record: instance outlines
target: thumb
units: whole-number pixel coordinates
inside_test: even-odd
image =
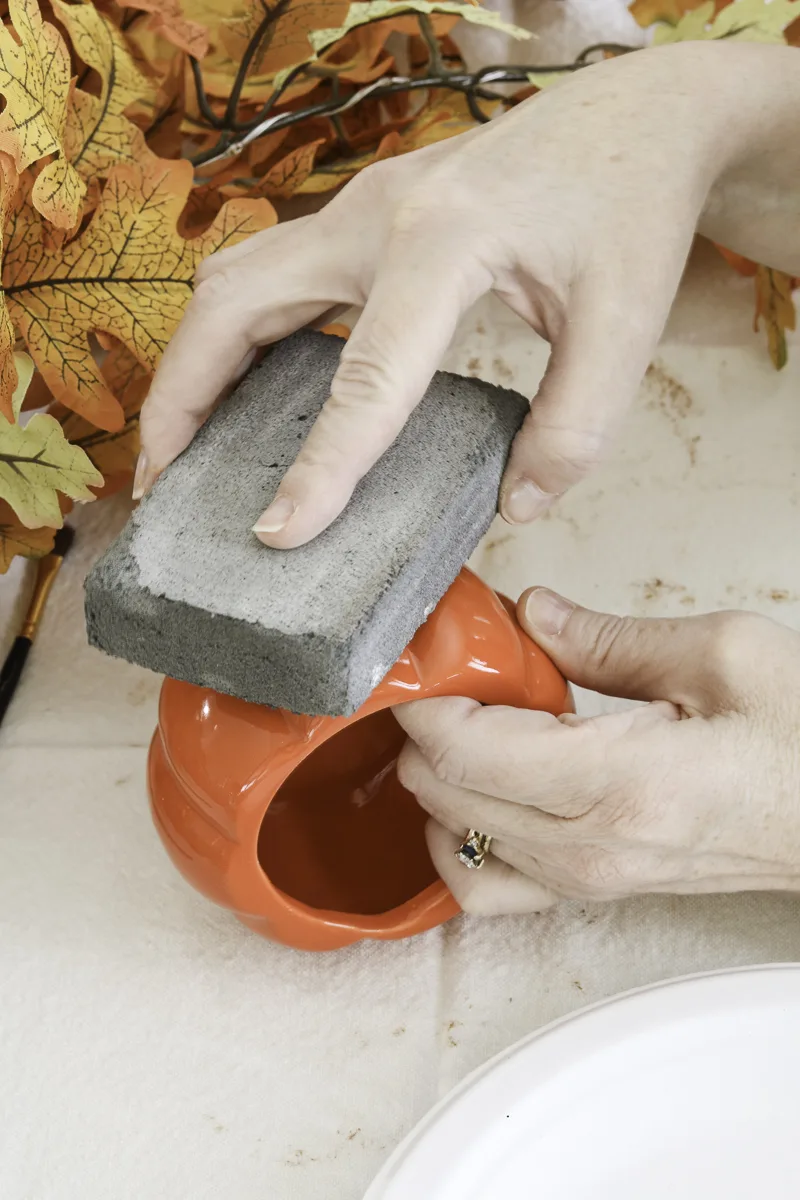
[[[638,619],[595,612],[581,607],[547,589],[536,587],[523,594],[518,603],[517,616],[522,628],[550,657],[568,679],[579,686],[604,694],[632,700],[651,701],[663,700],[688,709],[703,708],[708,698],[709,682],[706,664],[714,615],[673,619]]]

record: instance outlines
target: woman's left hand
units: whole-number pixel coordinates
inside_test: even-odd
[[[648,702],[623,712],[585,719],[503,707],[486,707],[462,698],[423,700],[393,710],[410,738],[399,759],[400,779],[432,816],[427,836],[435,865],[465,911],[480,914],[538,911],[563,898],[612,899],[640,893],[699,893],[750,890],[800,890],[800,635],[767,619],[748,613],[721,613],[678,620],[638,620],[601,615],[577,607],[541,588],[521,598],[517,614],[522,625],[571,681],[603,693]],[[490,855],[481,871],[468,870],[453,855],[470,827],[494,836]]]

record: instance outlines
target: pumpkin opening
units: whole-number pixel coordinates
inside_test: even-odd
[[[388,709],[351,724],[322,744],[295,769],[274,797],[265,814],[258,840],[258,861],[273,884],[289,896],[312,907],[362,915],[382,914],[412,899],[438,878],[425,843],[424,830],[427,816],[396,776],[396,762],[406,736]]]

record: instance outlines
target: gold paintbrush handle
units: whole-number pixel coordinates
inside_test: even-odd
[[[41,559],[38,565],[33,595],[20,631],[20,636],[33,642],[36,636],[43,611],[52,585],[63,561],[60,555],[51,554]]]

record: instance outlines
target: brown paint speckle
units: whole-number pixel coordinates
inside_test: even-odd
[[[493,359],[492,364],[494,371],[501,380],[509,381],[514,378],[514,372],[501,356],[497,355]]]
[[[676,436],[684,445],[689,459],[690,467],[696,465],[698,446],[701,440],[700,435],[689,436],[683,425],[695,407],[694,398],[687,388],[668,372],[663,363],[655,360],[647,369],[646,378],[652,387],[652,394],[646,406],[650,410],[660,412],[669,422]]]
[[[485,544],[485,550],[487,551],[495,550],[505,545],[509,542],[513,540],[514,535],[511,533],[503,533],[487,540]]]

